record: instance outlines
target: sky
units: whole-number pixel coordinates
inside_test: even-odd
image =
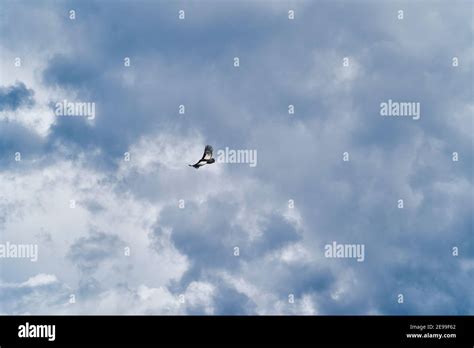
[[[469,1],[269,1],[124,1],[0,1],[0,248],[37,247],[37,260],[0,253],[0,314],[86,314],[323,315],[474,314],[473,145],[473,4]],[[187,166],[199,160],[207,143],[214,147],[214,156],[226,149],[257,154],[255,165],[224,160],[196,169]],[[382,116],[381,104],[390,102],[418,106],[420,115]],[[94,114],[60,113],[57,104],[62,102],[94,106]],[[331,257],[327,250],[335,245],[344,247],[339,257]],[[348,252],[352,245],[364,253],[358,259]]]

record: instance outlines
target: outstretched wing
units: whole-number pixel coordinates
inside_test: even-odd
[[[212,160],[212,162],[208,162],[210,163],[214,163],[214,161],[212,158],[213,149],[212,146],[208,145],[206,145],[205,148],[204,153],[202,157],[197,163],[193,165],[188,165],[195,168],[200,168],[198,167],[205,165],[206,163],[207,165],[208,161]]]
[[[212,146],[206,144],[203,156],[201,160],[203,160],[207,161],[211,159],[212,158],[213,150]]]

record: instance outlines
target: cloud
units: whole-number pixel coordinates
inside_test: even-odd
[[[0,111],[8,110],[12,110],[14,111],[22,107],[30,107],[34,105],[34,92],[32,89],[28,89],[25,84],[21,82],[17,82],[16,84],[11,86],[5,87],[0,87]]]
[[[89,237],[82,237],[72,244],[68,253],[68,257],[83,271],[92,271],[97,268],[100,263],[106,260],[110,257],[116,255],[121,252],[120,247],[123,244],[117,236],[106,234],[107,233],[93,231]]]
[[[18,284],[3,284],[0,286],[5,287],[13,287],[24,288],[22,287],[31,288],[45,286],[52,284],[58,281],[55,275],[53,274],[45,274],[41,273],[29,278],[29,279],[22,283]]]
[[[2,288],[1,307],[4,313],[181,314],[468,314],[474,312],[472,289],[472,190],[472,28],[466,2],[434,3],[428,9],[423,3],[377,4],[370,2],[347,3],[271,2],[185,4],[186,21],[176,17],[183,4],[157,4],[150,1],[126,2],[103,6],[100,2],[34,3],[19,1],[4,6],[6,20],[0,23],[3,83],[0,92],[0,188],[0,236],[12,242],[38,243],[38,263],[9,259],[2,260],[1,284],[17,284]],[[258,166],[218,163],[196,170],[187,166],[200,157],[206,143],[218,148],[253,149],[258,152]],[[419,121],[379,117],[379,104],[387,99],[421,102],[421,117]],[[80,118],[55,117],[52,105],[61,100],[96,102],[97,115],[93,122]],[[366,253],[364,262],[324,258],[325,243],[364,243]],[[66,16],[71,6],[77,11],[75,22]],[[288,20],[288,8],[295,9],[295,21]],[[13,67],[15,57],[22,57],[22,67]],[[397,304],[397,294],[404,293],[405,304]],[[405,19],[397,20],[398,8],[403,7]],[[14,161],[13,153],[22,152],[22,162]],[[233,67],[233,57],[240,57],[240,68]],[[295,105],[295,115],[288,115],[288,104]],[[131,57],[131,67],[123,66],[124,57]],[[404,209],[397,209],[398,199],[404,199]],[[178,105],[185,105],[186,114],[179,114]],[[459,256],[452,256],[452,247],[459,247]],[[453,151],[459,154],[459,162],[452,161]],[[342,161],[344,151],[349,153],[350,161]],[[452,67],[453,57],[459,58],[459,66]],[[77,303],[68,303],[73,293]]]

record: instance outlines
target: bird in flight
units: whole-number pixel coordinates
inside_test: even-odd
[[[197,169],[198,169],[206,164],[211,164],[215,162],[215,160],[216,159],[212,158],[213,149],[212,146],[208,145],[206,145],[205,148],[204,153],[202,157],[197,163],[193,165],[189,164],[189,166],[193,167]]]

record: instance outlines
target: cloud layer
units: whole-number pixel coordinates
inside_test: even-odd
[[[472,133],[473,32],[470,2],[389,2],[232,1],[174,2],[141,0],[113,3],[97,1],[45,2],[22,1],[2,3],[0,58],[0,243],[38,244],[38,262],[17,258],[0,258],[0,312],[10,314],[34,313],[107,314],[474,314],[473,174]],[[218,163],[196,170],[187,166],[199,159],[206,143],[217,149],[249,149],[258,151],[258,165]],[[421,119],[380,117],[380,103],[390,100],[421,103]],[[55,116],[54,104],[63,101],[96,103],[96,118]],[[326,243],[364,244],[365,260],[324,257]],[[295,10],[295,20],[288,20],[288,10]],[[179,10],[185,10],[185,20],[179,20]]]

